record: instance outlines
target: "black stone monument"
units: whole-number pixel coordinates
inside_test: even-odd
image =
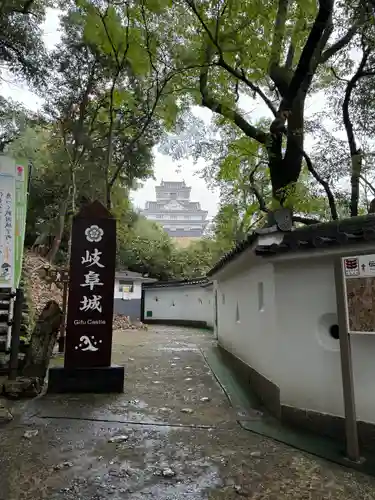
[[[65,392],[89,392],[96,393],[123,392],[124,376],[124,367],[111,366],[113,308],[116,247],[116,222],[108,210],[98,200],[82,208],[73,219],[68,306],[64,367],[49,369],[48,392],[60,393]]]

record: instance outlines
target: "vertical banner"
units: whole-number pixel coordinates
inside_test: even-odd
[[[28,188],[29,170],[28,163],[25,161],[15,163],[15,214],[14,219],[15,229],[14,252],[14,288],[18,287],[20,282],[22,270],[23,256],[27,210]]]
[[[111,363],[113,310],[116,248],[116,222],[108,210],[98,201],[94,202],[82,208],[78,215],[74,217],[72,228],[72,244],[69,277],[70,276],[66,334],[65,368],[109,367]]]
[[[15,163],[13,159],[0,155],[0,287],[11,288],[14,286],[14,224],[15,202]]]
[[[0,287],[7,287],[16,288],[19,286],[22,270],[22,265],[26,220],[28,187],[29,169],[26,161],[17,162],[12,158],[0,155]]]

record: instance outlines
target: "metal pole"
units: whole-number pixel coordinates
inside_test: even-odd
[[[59,354],[64,352],[65,340],[65,330],[66,320],[67,304],[68,286],[68,282],[64,281],[63,286],[63,294],[62,313],[62,317],[60,327],[60,332],[58,342],[58,350]]]
[[[352,359],[350,337],[348,330],[346,318],[346,314],[344,278],[342,268],[342,259],[338,258],[335,263],[335,275],[336,293],[339,334],[340,349],[344,404],[345,418],[346,448],[347,458],[354,462],[361,462],[359,445],[356,413],[352,364]]]
[[[16,380],[18,371],[18,359],[20,340],[20,332],[22,315],[23,295],[23,291],[21,288],[17,288],[15,301],[12,327],[12,331],[10,351],[9,372],[9,380]]]

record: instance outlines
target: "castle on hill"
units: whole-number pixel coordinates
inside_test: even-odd
[[[161,180],[161,184],[155,187],[156,195],[156,201],[147,201],[145,208],[142,213],[146,218],[161,225],[164,229],[172,238],[193,240],[191,239],[201,238],[207,224],[207,211],[202,210],[199,202],[190,201],[191,188],[184,183],[186,182],[166,181]]]

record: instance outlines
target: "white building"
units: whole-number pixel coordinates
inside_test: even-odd
[[[126,270],[123,271],[116,271],[115,276],[114,303],[114,314],[119,314],[129,316],[133,320],[140,320],[141,316],[141,305],[142,283],[151,283],[157,280],[151,278],[143,277],[142,274]]]
[[[164,282],[146,283],[143,286],[142,303],[142,321],[146,323],[155,323],[192,326],[207,328],[213,328],[214,324],[213,289],[213,284],[205,278],[198,278],[189,280]]]
[[[227,357],[242,374],[246,373],[246,380],[258,394],[268,408],[281,419],[335,436],[344,437],[344,412],[334,265],[339,256],[375,253],[375,215],[299,228],[286,233],[251,234],[246,241],[222,258],[208,274],[214,282],[217,301],[217,325],[215,329],[219,344],[225,351]],[[375,335],[358,334],[351,336],[355,396],[360,437],[364,440],[374,431],[375,417]]]
[[[171,237],[180,238],[200,238],[206,226],[207,211],[202,210],[199,202],[194,202],[190,201],[190,197],[191,187],[186,186],[185,182],[162,181],[160,185],[155,187],[156,193],[156,201],[147,201],[145,208],[142,213],[147,219],[160,224]]]

